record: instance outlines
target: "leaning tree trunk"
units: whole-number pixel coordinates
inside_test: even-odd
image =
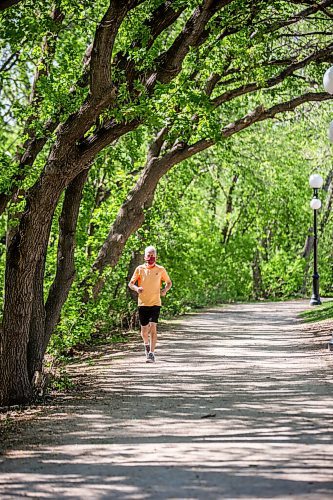
[[[40,379],[44,357],[52,332],[59,320],[61,311],[75,277],[75,264],[74,259],[76,227],[83,190],[88,174],[88,169],[84,169],[67,187],[63,203],[62,211],[59,222],[59,234],[56,276],[51,286],[45,306],[44,305],[44,275],[46,256],[46,246],[37,267],[34,282],[34,296],[28,347],[28,371],[30,381],[35,378]]]
[[[35,286],[37,266],[41,264],[43,257],[46,253],[49,236],[49,228],[60,196],[64,190],[91,162],[93,158],[84,160],[76,142],[85,134],[101,111],[101,109],[111,101],[112,96],[105,95],[103,99],[89,96],[83,104],[78,112],[72,114],[64,124],[59,127],[55,144],[49,155],[48,161],[39,180],[28,193],[26,207],[16,233],[8,247],[5,280],[5,293],[3,327],[2,337],[0,343],[0,404],[11,404],[28,402],[32,397],[33,391],[31,375],[32,367],[28,372],[28,347],[35,289],[40,292]],[[35,364],[30,357],[30,365]]]
[[[45,326],[44,288],[44,278],[46,255],[46,248],[37,264],[34,278],[32,310],[29,334],[27,358],[27,366],[29,378],[32,381],[36,372],[41,372],[44,354],[41,349],[43,341]]]
[[[254,298],[257,300],[261,297],[262,293],[262,277],[260,263],[260,254],[258,249],[256,249],[254,257],[252,264],[253,282],[253,290]]]
[[[41,286],[40,282],[49,236],[50,227],[55,209],[61,194],[67,183],[71,181],[67,169],[67,177],[65,165],[61,162],[61,166],[50,165],[38,183],[30,191],[27,202],[27,209],[23,215],[16,233],[8,246],[5,279],[5,291],[3,332],[0,346],[1,350],[0,371],[1,404],[12,404],[25,402],[31,399],[33,391],[32,382],[33,370],[37,362],[33,359],[34,345],[37,341],[37,337],[31,340],[28,353],[31,323],[34,316],[34,327],[38,327],[43,320],[41,310]],[[39,301],[33,313],[34,292],[38,292]],[[68,161],[72,168],[73,158]]]
[[[24,235],[18,233],[8,250],[6,267],[3,336],[1,344],[1,370],[0,374],[1,400],[2,404],[13,403],[21,403],[30,399],[32,395],[32,375],[28,369],[28,354],[31,358],[31,352],[34,348],[33,343],[28,347],[34,292],[38,291],[38,287],[35,286],[36,278],[38,283],[37,265],[41,262],[40,251],[42,244],[42,237],[46,240],[48,236],[42,228],[39,229],[36,223],[34,234],[35,243],[30,249],[20,245]]]
[[[71,183],[66,190],[62,211],[59,223],[59,236],[57,262],[57,271],[54,281],[51,286],[45,307],[46,313],[45,331],[41,347],[44,357],[52,332],[59,321],[62,308],[67,298],[76,274],[74,255],[76,243],[75,238],[79,210],[84,186],[88,176],[89,171],[87,167]]]

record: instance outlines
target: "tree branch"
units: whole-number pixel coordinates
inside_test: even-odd
[[[309,92],[307,93],[285,102],[273,106],[265,110],[264,106],[260,106],[243,117],[224,127],[221,131],[221,138],[227,138],[254,124],[254,123],[274,118],[278,114],[283,112],[292,111],[297,107],[308,102],[319,102],[327,100],[333,100],[333,96],[326,93],[315,93]],[[170,151],[168,161],[174,165],[174,160],[178,163],[212,146],[216,142],[211,139],[202,139],[191,145],[186,145],[181,149],[179,148],[174,150],[174,152]]]
[[[319,3],[315,0],[312,2],[312,6],[309,7],[290,17],[287,21],[280,21],[273,23],[269,22],[269,27],[266,32],[272,33],[284,27],[289,26],[309,17],[309,16],[318,12],[329,6],[333,5],[333,0],[324,0],[323,2]],[[307,3],[305,2],[292,2],[298,4],[303,3]]]
[[[17,61],[21,52],[17,51],[13,53],[3,62],[3,63],[0,68],[0,72],[7,71],[8,71],[14,66]]]
[[[103,100],[104,95],[110,93],[112,87],[111,64],[111,58],[115,40],[120,26],[130,9],[137,5],[140,2],[133,0],[128,1],[110,0],[109,6],[104,16],[96,30],[96,32],[91,54],[90,67],[90,90],[91,94]]]
[[[139,126],[143,121],[139,119],[135,119],[129,122],[121,123],[117,124],[113,119],[103,125],[96,133],[88,138],[81,141],[79,145],[79,150],[82,158],[90,160],[95,157],[97,153],[114,141],[123,135],[133,130]]]
[[[254,83],[247,84],[232,90],[226,92],[212,100],[213,107],[221,106],[220,105],[242,95],[253,92],[260,89],[272,87],[280,83],[288,77],[292,75],[295,71],[306,66],[313,61],[322,62],[327,58],[333,60],[332,52],[333,48],[333,43],[328,46],[306,57],[298,62],[291,64],[280,72],[277,76],[267,79],[265,83],[261,84]]]
[[[185,9],[185,5],[175,10],[171,0],[168,0],[161,4],[152,14],[150,18],[142,24],[149,29],[150,33],[148,41],[146,43],[145,47],[148,51],[152,46],[157,37],[170,26],[174,23]],[[136,68],[135,62],[131,60],[128,53],[124,54],[118,53],[115,57],[114,62],[115,66],[120,70],[124,71],[128,87],[131,91],[134,80],[140,76],[140,72]],[[132,48],[141,47],[142,45],[140,39],[132,42]]]
[[[0,11],[2,11],[21,2],[23,0],[2,0],[0,3]]]
[[[150,72],[146,80],[147,89],[151,90],[155,85],[156,81],[163,83],[168,83],[180,72],[182,64],[191,47],[198,47],[208,37],[209,31],[204,32],[207,24],[214,14],[234,0],[205,0],[201,6],[197,7],[181,32],[167,51],[158,58],[156,62],[157,70]]]
[[[187,23],[181,34],[177,38],[169,50],[165,53],[157,60],[161,67],[160,69],[150,73],[147,79],[146,84],[151,93],[157,81],[167,82],[174,78],[181,69],[181,64],[189,49],[191,43],[198,45],[202,40],[199,33],[202,34],[207,23],[214,13],[232,1],[233,0],[225,0],[217,2],[210,1],[205,3],[201,10],[197,8]],[[114,140],[119,135],[113,133],[114,121],[109,119],[93,136],[86,139],[81,142],[81,151],[86,154],[90,148],[92,154],[96,154],[104,147]],[[275,85],[281,82],[295,71],[307,65],[312,61],[317,61],[331,58],[332,49],[333,43],[327,47],[311,55],[299,62],[291,64],[278,75],[267,80],[266,85],[267,88]],[[265,87],[256,83],[251,83],[229,91],[216,98],[212,102],[215,107],[234,98]],[[279,24],[280,28],[284,26],[298,21],[310,13],[310,9],[306,9],[295,16]],[[128,124],[117,124],[118,129],[123,127],[130,131],[137,127],[140,122],[139,118],[138,120],[133,120],[133,128]],[[311,7],[311,13],[316,12],[317,4]],[[204,37],[208,37],[208,30],[206,30]],[[328,0],[322,3],[326,5]],[[283,63],[283,61],[279,61],[277,64]],[[131,78],[134,78],[134,74],[131,74]],[[213,86],[217,83],[215,79]],[[172,65],[173,70],[169,71]],[[234,29],[230,31],[233,33]]]

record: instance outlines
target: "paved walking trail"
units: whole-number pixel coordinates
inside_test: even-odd
[[[80,381],[84,372],[86,379],[82,389],[69,395],[24,425],[5,456],[0,457],[0,499],[27,497],[45,499],[255,499],[333,499],[333,405],[332,382],[333,353],[313,347],[310,334],[301,331],[297,314],[309,306],[303,300],[285,303],[237,304],[190,315],[164,325],[155,365],[145,364],[139,341],[119,352],[108,349],[94,363],[82,361],[70,369]]]

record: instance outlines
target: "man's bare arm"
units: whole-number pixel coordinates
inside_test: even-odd
[[[165,296],[168,291],[169,291],[172,286],[172,282],[171,280],[167,282],[166,283],[162,290],[161,291],[161,295],[164,296]]]
[[[135,285],[136,284],[130,281],[128,285],[129,288],[137,293],[141,293],[143,290],[143,288]]]

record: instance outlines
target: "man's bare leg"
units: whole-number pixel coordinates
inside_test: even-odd
[[[143,340],[145,347],[145,351],[147,357],[148,354],[150,349],[149,346],[149,334],[150,326],[149,324],[145,326],[141,326],[141,336]]]
[[[150,351],[154,353],[157,341],[157,323],[151,322],[149,323],[150,327]]]

